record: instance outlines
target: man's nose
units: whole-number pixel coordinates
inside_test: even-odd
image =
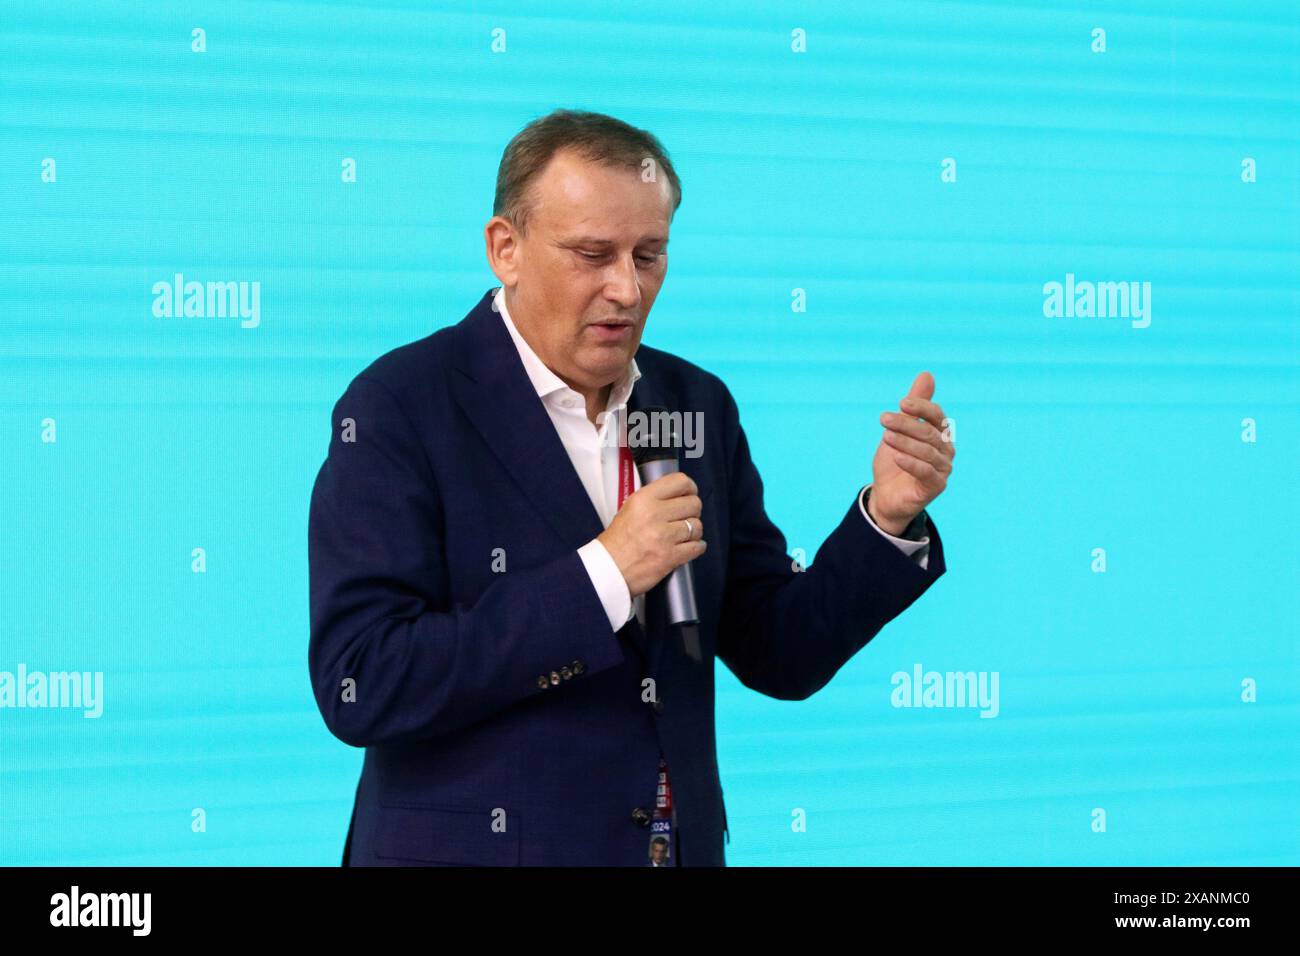
[[[606,284],[606,296],[626,309],[633,309],[641,303],[641,293],[634,254],[619,259],[611,266],[612,272],[608,277]]]

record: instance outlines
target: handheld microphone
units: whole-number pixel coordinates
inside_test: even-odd
[[[650,406],[640,410],[652,424],[664,423],[665,442],[657,442],[653,440],[661,434],[658,428],[646,429],[650,437],[646,443],[629,443],[643,485],[679,470],[679,457],[680,438],[671,415],[665,407]],[[674,569],[662,583],[666,597],[669,626],[676,630],[683,653],[694,661],[702,660],[698,629],[699,620],[690,561]]]

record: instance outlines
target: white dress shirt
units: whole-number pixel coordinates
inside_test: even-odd
[[[634,358],[612,387],[601,424],[595,427],[587,416],[585,398],[548,369],[524,339],[509,316],[502,288],[498,288],[492,306],[501,316],[519,354],[525,370],[554,425],[564,447],[605,528],[609,526],[618,508],[618,448],[610,433],[617,434],[618,421],[626,412],[626,403],[641,373]],[[644,626],[644,594],[633,599],[621,572],[604,545],[596,538],[577,550],[615,632],[635,614]],[[890,535],[876,526],[863,504],[869,484],[859,491],[858,505],[868,524],[927,569],[929,536],[914,541]],[[634,468],[634,491],[642,486],[639,475]]]

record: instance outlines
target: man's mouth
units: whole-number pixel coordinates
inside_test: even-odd
[[[610,320],[591,324],[588,328],[593,330],[597,338],[603,341],[619,341],[630,337],[635,324],[629,320]]]

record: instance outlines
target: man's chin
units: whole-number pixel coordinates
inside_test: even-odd
[[[632,355],[625,347],[596,346],[586,349],[587,361],[583,363],[584,370],[593,378],[601,380],[615,380],[626,371]]]

